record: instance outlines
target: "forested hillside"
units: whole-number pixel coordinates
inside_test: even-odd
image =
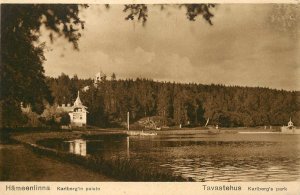
[[[136,121],[146,116],[160,116],[167,119],[171,119],[171,125],[183,125],[200,126],[204,125],[207,118],[210,118],[210,124],[214,125],[218,124],[223,127],[240,126],[282,125],[287,123],[291,116],[296,125],[300,125],[300,99],[299,92],[293,92],[264,88],[215,85],[205,85],[192,83],[184,84],[165,82],[157,82],[146,79],[137,79],[117,80],[114,74],[109,80],[104,77],[95,86],[92,79],[85,80],[79,79],[75,76],[71,78],[63,74],[57,78],[47,78],[47,83],[51,89],[55,104],[69,103],[73,103],[77,94],[77,90],[81,91],[80,96],[82,101],[88,108],[88,123],[91,125],[106,127],[117,126],[126,121],[126,115],[129,110],[132,121]]]

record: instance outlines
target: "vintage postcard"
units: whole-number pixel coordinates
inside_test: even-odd
[[[106,1],[66,2],[25,1],[21,3],[6,1],[1,3],[1,50],[0,185],[1,194],[145,194],[300,194],[300,44],[300,6],[296,1],[284,2],[268,1],[262,2],[213,1],[208,3],[199,1],[175,1],[171,3],[163,1]]]

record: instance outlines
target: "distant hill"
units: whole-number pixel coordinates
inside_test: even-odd
[[[134,122],[146,117],[157,116],[169,119],[176,125],[180,124],[184,125],[203,126],[208,118],[210,118],[210,124],[226,127],[241,126],[250,126],[281,125],[286,124],[290,117],[296,125],[300,125],[300,91],[288,91],[257,87],[223,86],[225,85],[207,85],[191,83],[186,84],[166,82],[158,82],[147,79],[135,79],[119,80],[113,79],[107,80],[103,79],[95,85],[92,79],[87,79],[69,78],[66,74],[56,78],[48,78],[47,82],[50,87],[54,98],[54,102],[59,104],[73,102],[76,97],[77,90],[82,90],[81,97],[83,102],[88,108],[88,123],[91,125],[106,127],[118,126],[126,121],[126,117],[128,110],[130,113],[130,120]]]

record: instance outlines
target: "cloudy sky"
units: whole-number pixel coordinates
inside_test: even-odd
[[[100,69],[109,76],[114,72],[118,78],[132,78],[143,77],[161,81],[192,82],[207,84],[213,83],[217,84],[266,87],[290,90],[300,90],[300,48],[299,35],[300,31],[299,18],[299,5],[278,5],[270,4],[258,5],[220,4],[212,11],[215,15],[212,26],[199,16],[194,23],[186,19],[185,9],[179,9],[173,6],[168,6],[165,10],[161,11],[159,6],[149,5],[148,21],[144,27],[140,22],[125,21],[126,13],[122,12],[123,5],[112,5],[108,10],[102,5],[92,5],[87,9],[81,12],[81,17],[86,23],[79,44],[80,51],[74,51],[72,46],[63,39],[57,39],[53,44],[49,44],[45,56],[47,60],[44,65],[46,75],[56,77],[63,72],[71,76],[76,74],[81,78],[93,78]],[[49,33],[44,30],[42,40],[46,40]]]

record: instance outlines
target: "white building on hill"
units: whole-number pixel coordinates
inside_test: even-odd
[[[102,80],[106,80],[107,78],[106,79],[106,74],[105,74],[101,71],[99,72],[95,75],[94,84],[97,85],[97,83],[101,82]]]

